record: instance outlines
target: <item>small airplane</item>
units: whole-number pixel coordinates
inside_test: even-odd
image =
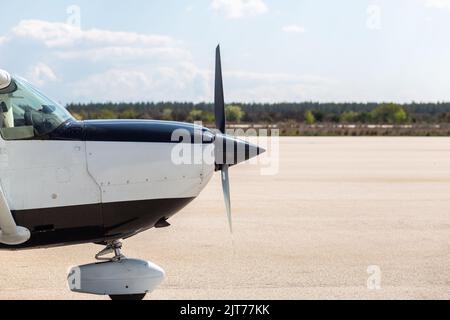
[[[266,151],[253,144],[225,134],[226,124],[220,49],[218,45],[216,53],[215,94],[215,119],[217,130],[211,130],[195,124],[147,120],[120,120],[76,121],[66,109],[45,96],[24,79],[12,76],[7,72],[0,69],[0,250],[20,250],[93,243],[106,247],[95,256],[100,262],[72,268],[67,276],[71,291],[108,296],[112,299],[141,300],[161,283],[165,275],[163,270],[151,262],[127,258],[121,253],[122,241],[146,230],[171,226],[167,221],[198,196],[208,183],[216,171],[220,171],[230,231],[232,227],[228,168],[257,156]],[[212,154],[213,162],[202,156],[200,161],[174,161],[174,151],[177,147],[197,149],[202,154]],[[188,137],[180,138],[176,131],[187,133]]]

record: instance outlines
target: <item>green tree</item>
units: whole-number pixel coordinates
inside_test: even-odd
[[[191,110],[189,114],[188,121],[192,121],[190,122],[197,121],[202,121],[203,110],[194,109],[192,110]]]
[[[138,118],[138,114],[137,113],[134,109],[130,108],[121,113],[120,116],[121,119],[134,119]]]
[[[98,114],[98,118],[101,119],[116,119],[118,118],[118,114],[110,109],[103,108]]]
[[[313,111],[313,115],[314,117],[316,122],[323,122],[325,118],[325,114],[321,111]]]
[[[402,124],[406,122],[408,120],[408,116],[406,112],[402,107],[401,109],[396,112],[395,111],[394,118],[394,123],[398,124]]]
[[[205,122],[203,123],[214,124],[215,120],[215,116],[214,113],[205,111],[202,114],[202,121]]]
[[[364,112],[360,113],[358,118],[361,123],[369,123],[373,121],[372,113],[370,112]]]
[[[162,113],[162,120],[171,121],[173,120],[173,110],[169,108],[165,108]]]
[[[372,112],[372,116],[375,121],[379,123],[398,124],[405,123],[408,119],[408,115],[405,109],[400,105],[392,103],[387,104],[383,104],[376,108]]]
[[[347,123],[353,123],[358,122],[359,114],[359,113],[353,111],[349,111],[341,114],[340,118],[340,122]]]
[[[242,108],[238,106],[227,106],[226,109],[226,117],[228,121],[236,123],[240,123],[245,114],[242,110]]]
[[[313,125],[316,121],[316,120],[313,113],[310,111],[306,111],[305,116],[304,114],[305,120],[305,122],[309,125]]]

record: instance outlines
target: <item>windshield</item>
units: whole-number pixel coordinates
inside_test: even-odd
[[[9,140],[31,139],[45,136],[53,131],[66,121],[73,118],[67,110],[41,93],[29,83],[23,79],[19,78],[14,78],[10,86],[7,88],[0,90],[0,131],[4,139]]]

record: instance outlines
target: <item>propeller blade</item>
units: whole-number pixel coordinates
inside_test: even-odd
[[[222,71],[220,49],[220,45],[218,45],[216,49],[216,54],[215,87],[215,119],[216,127],[221,133],[225,133],[226,125],[225,108],[224,95],[223,84]]]
[[[216,55],[215,78],[215,120],[216,128],[223,134],[225,133],[226,127],[225,105],[224,98],[223,82],[221,61],[220,48],[219,44],[216,49]],[[228,171],[229,167],[226,163],[220,166],[222,185],[229,226],[231,235],[233,232],[231,210],[230,190],[229,173]]]
[[[228,165],[224,165],[221,172],[222,181],[222,185],[224,197],[227,213],[228,221],[231,235],[233,232],[232,219],[231,210],[230,189],[229,174],[228,170],[229,166]]]

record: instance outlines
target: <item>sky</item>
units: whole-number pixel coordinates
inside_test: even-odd
[[[0,68],[25,78],[61,103],[78,102],[178,101],[211,102],[213,98],[214,51],[217,44],[221,43],[226,102],[299,102],[303,101],[336,102],[423,102],[450,101],[450,0],[175,0],[130,0],[124,1],[108,0],[42,0],[38,1],[17,0],[2,2],[0,25]]]

